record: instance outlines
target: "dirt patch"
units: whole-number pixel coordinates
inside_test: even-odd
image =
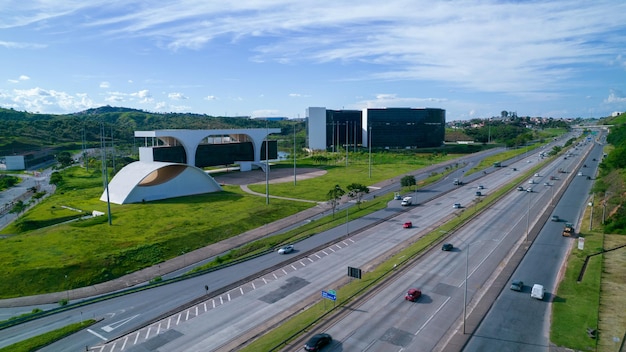
[[[216,181],[221,184],[232,185],[241,185],[259,183],[266,183],[266,176],[265,172],[259,169],[246,172],[235,171],[224,173],[219,175],[213,176]],[[270,169],[269,176],[269,183],[273,184],[278,183],[293,182],[294,178],[294,170],[287,168],[281,168],[277,169]],[[328,171],[314,168],[296,168],[296,180],[303,180],[311,178],[318,177],[325,175]]]

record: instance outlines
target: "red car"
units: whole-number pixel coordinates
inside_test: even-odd
[[[403,228],[412,228],[412,222],[408,221],[410,222],[406,222],[403,224]]]
[[[421,296],[421,290],[414,288],[410,288],[412,289],[409,289],[405,297],[405,301],[406,300],[414,302],[418,300]]]

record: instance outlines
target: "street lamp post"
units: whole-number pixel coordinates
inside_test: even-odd
[[[372,174],[372,144],[371,137],[372,133],[371,126],[367,129],[369,129],[369,136],[368,140],[369,148],[369,177],[371,180]]]
[[[530,196],[532,192],[527,192],[528,196],[528,200],[527,217],[526,235],[526,242],[528,242],[529,238],[529,220],[530,214],[529,216],[530,210],[530,205],[531,203]]]

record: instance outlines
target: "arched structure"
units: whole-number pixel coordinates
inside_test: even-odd
[[[213,178],[197,166],[201,143],[214,144],[208,140],[212,135],[214,139],[226,139],[231,144],[246,142],[248,149],[252,143],[252,153],[245,156],[242,161],[236,161],[240,166],[240,171],[249,171],[254,167],[259,167],[266,171],[267,164],[265,160],[269,154],[262,155],[262,150],[268,153],[269,144],[265,142],[268,133],[279,133],[281,129],[231,129],[229,130],[171,130],[135,131],[135,137],[145,137],[144,147],[140,147],[140,161],[135,162],[128,165],[118,172],[108,185],[108,197],[105,189],[99,200],[120,204],[134,203],[221,191],[222,189]],[[162,156],[155,152],[158,148],[169,149],[168,157],[175,160],[158,160]]]

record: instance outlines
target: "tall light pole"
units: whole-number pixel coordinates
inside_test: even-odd
[[[294,122],[293,133],[293,155],[294,175],[294,185],[295,187],[297,181],[296,164],[296,125],[297,121]],[[298,116],[299,118],[299,113]]]
[[[470,245],[472,244],[468,244],[466,252],[466,264],[465,273],[464,292],[464,296],[463,317],[463,334],[466,334],[466,324],[467,296],[468,275],[469,259],[469,253]]]
[[[372,174],[372,145],[371,136],[372,134],[371,127],[372,126],[368,127],[369,131],[369,136],[368,140],[369,148],[369,177],[371,180]]]
[[[527,218],[526,235],[526,242],[528,242],[529,238],[529,217],[531,200],[530,199],[530,195],[533,193],[531,192],[527,192],[528,200]]]
[[[266,117],[266,135],[265,139],[266,159],[266,168],[265,172],[266,180],[266,205],[269,204],[269,137],[268,121]]]

